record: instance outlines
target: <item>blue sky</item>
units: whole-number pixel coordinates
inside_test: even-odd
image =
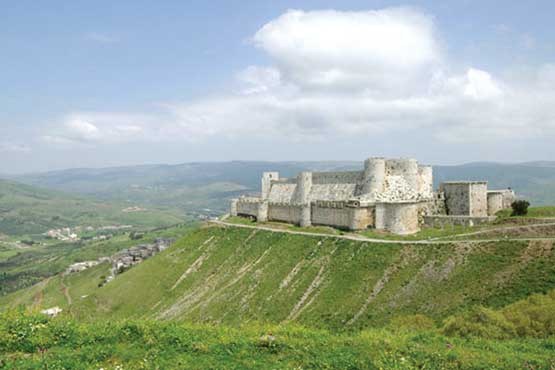
[[[0,12],[0,173],[40,171],[72,167],[92,167],[149,163],[173,163],[208,160],[255,159],[275,160],[360,159],[371,155],[412,156],[431,163],[456,163],[478,160],[517,161],[555,158],[555,111],[549,102],[555,97],[555,30],[552,26],[553,1],[517,2],[481,1],[419,1],[405,2],[375,1],[242,1],[108,1],[4,2]],[[408,37],[396,37],[409,29]]]

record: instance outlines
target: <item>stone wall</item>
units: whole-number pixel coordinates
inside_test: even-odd
[[[362,171],[347,171],[343,172],[312,172],[312,184],[358,184],[362,183],[362,179],[363,175]]]
[[[470,216],[479,217],[488,217],[488,210],[487,187],[487,182],[472,182],[470,185]]]
[[[494,215],[501,210],[504,209],[503,204],[503,193],[495,191],[490,191],[487,193],[488,211],[488,215],[492,216]]]
[[[300,224],[301,219],[302,207],[298,205],[282,204],[276,204],[270,203],[268,207],[268,219],[271,221],[279,221],[286,222],[294,224]]]
[[[258,206],[260,202],[256,201],[248,201],[241,199],[239,199],[236,206],[237,211],[237,215],[249,216],[256,217],[258,216]]]
[[[468,182],[447,182],[440,185],[440,192],[444,193],[445,197],[445,201],[446,209],[448,215],[463,215],[470,216],[470,190]]]
[[[376,205],[376,229],[387,230],[393,233],[403,235],[416,233],[420,230],[418,221],[419,203],[381,203]]]
[[[311,212],[312,214],[312,223],[316,225],[321,225],[332,226],[340,228],[349,229],[351,225],[352,221],[352,209],[347,207],[335,208],[326,207],[313,204]]]

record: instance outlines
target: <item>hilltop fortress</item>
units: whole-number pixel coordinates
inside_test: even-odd
[[[334,172],[301,172],[294,178],[281,178],[277,172],[264,172],[262,176],[260,197],[242,197],[232,200],[230,214],[234,216],[254,217],[258,222],[279,221],[300,225],[302,227],[313,225],[325,225],[343,229],[356,230],[371,228],[388,231],[395,234],[410,234],[418,232],[422,225],[435,226],[439,224],[457,224],[470,225],[491,221],[497,211],[509,207],[516,197],[512,190],[488,190],[487,181],[462,181],[442,183],[436,192],[433,188],[433,172],[431,166],[420,165],[415,159],[397,159],[369,158],[364,163],[364,169],[360,171]]]

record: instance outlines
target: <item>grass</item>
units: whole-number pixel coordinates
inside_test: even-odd
[[[529,207],[527,215],[519,216],[511,216],[512,210],[508,209],[500,211],[497,215],[501,218],[515,217],[520,218],[555,218],[555,206],[544,206],[542,207]]]
[[[93,284],[81,289],[83,282],[69,280],[70,290],[80,292],[71,306],[61,301],[61,306],[74,317],[85,320],[139,318],[216,323],[239,325],[249,322],[277,323],[290,321],[307,326],[337,331],[349,331],[385,325],[394,317],[419,313],[438,321],[474,306],[502,307],[534,293],[543,293],[555,288],[555,256],[545,244],[508,241],[482,244],[420,245],[381,244],[332,238],[278,233],[229,227],[225,228],[211,226],[192,231],[169,249],[120,275],[113,281],[100,288]],[[48,302],[48,296],[60,288],[60,282],[53,277],[48,283],[10,294],[0,299],[0,306],[7,308],[22,304],[33,306],[41,291],[44,302]],[[45,303],[39,308],[48,308]]]
[[[0,322],[0,366],[5,369],[63,368],[80,369],[100,368],[115,369],[166,369],[173,368],[204,369],[208,368],[219,369],[302,369],[307,368],[330,369],[457,369],[465,368],[496,369],[546,369],[555,367],[555,339],[524,339],[499,341],[476,338],[448,337],[433,331],[417,330],[395,330],[373,329],[351,334],[340,334],[288,324],[284,326],[250,324],[237,328],[222,326],[135,321],[80,323],[64,318],[49,320],[42,316],[11,312],[2,316]]]

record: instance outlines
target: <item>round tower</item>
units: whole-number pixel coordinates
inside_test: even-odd
[[[384,192],[385,174],[385,164],[386,162],[384,158],[379,158],[375,157],[373,158],[369,158],[365,161],[364,166],[363,180],[362,189],[362,194],[379,193]]]
[[[403,177],[407,184],[415,191],[419,191],[419,168],[418,163],[416,159],[393,159],[387,161],[387,167],[389,174],[395,176],[399,176]]]

